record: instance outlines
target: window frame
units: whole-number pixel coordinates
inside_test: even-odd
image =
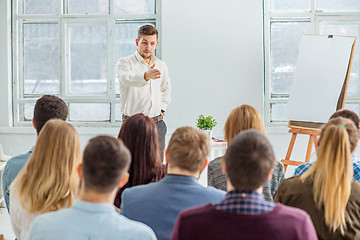
[[[311,34],[319,34],[320,30],[320,23],[323,21],[342,23],[341,22],[360,22],[360,12],[325,12],[316,10],[316,0],[311,0],[310,12],[299,12],[295,11],[273,12],[270,11],[270,0],[264,0],[263,9],[264,22],[263,26],[264,42],[263,46],[264,50],[264,84],[265,88],[264,93],[264,116],[265,126],[270,127],[280,127],[287,126],[287,121],[280,121],[272,122],[272,104],[287,103],[289,98],[289,94],[283,93],[284,94],[271,93],[271,82],[272,78],[271,71],[271,23],[276,22],[310,22],[311,30]],[[346,101],[347,104],[360,104],[360,93],[356,94],[347,94]]]
[[[32,126],[31,119],[25,120],[25,104],[34,103],[43,94],[38,94],[24,95],[24,44],[23,25],[29,23],[54,23],[58,24],[59,48],[59,94],[53,94],[65,100],[70,110],[70,104],[75,103],[110,103],[110,117],[109,121],[78,121],[70,120],[70,111],[68,121],[77,127],[118,127],[122,121],[115,118],[115,107],[119,107],[120,100],[120,96],[116,91],[116,67],[115,50],[116,24],[135,23],[149,23],[154,24],[159,31],[159,45],[156,51],[156,56],[161,58],[161,0],[155,0],[155,13],[151,14],[119,14],[115,13],[115,0],[109,0],[109,13],[105,14],[68,14],[67,0],[59,0],[59,5],[57,14],[23,14],[22,5],[20,9],[19,4],[23,4],[24,0],[12,1],[11,8],[11,30],[12,34],[11,38],[12,46],[12,90],[13,126],[18,127]],[[70,93],[70,76],[69,68],[70,60],[69,56],[70,48],[70,35],[69,37],[70,26],[85,25],[94,25],[99,23],[105,24],[107,33],[106,41],[107,45],[107,93]],[[134,35],[134,46],[136,37]]]

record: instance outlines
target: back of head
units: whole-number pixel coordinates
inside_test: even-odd
[[[175,167],[192,172],[196,172],[201,170],[206,160],[210,150],[210,143],[209,138],[202,130],[192,127],[181,127],[176,130],[173,134],[169,142],[167,150],[168,152],[168,163],[169,167]]]
[[[339,117],[345,118],[351,120],[352,120],[355,125],[357,129],[360,129],[360,119],[358,115],[354,112],[350,110],[346,109],[341,109],[337,111],[328,119],[330,120]]]
[[[275,163],[275,158],[271,144],[263,134],[256,130],[244,130],[234,138],[228,148],[224,159],[227,173],[229,180],[235,189],[245,191],[256,190],[266,182],[270,171],[273,167]]]
[[[114,190],[121,179],[128,170],[131,160],[130,152],[123,143],[122,140],[107,136],[98,136],[91,139],[85,149],[83,155],[83,171],[85,190],[91,190],[100,193],[108,193]]]
[[[156,126],[153,120],[141,113],[140,114],[136,114],[128,118],[123,124],[117,137],[123,141],[125,145],[130,151],[132,159],[129,171],[129,180],[125,187],[138,185],[148,183],[156,178],[156,172],[155,167],[161,164],[158,143],[158,134]]]
[[[158,30],[154,27],[151,25],[144,25],[138,29],[138,39],[140,40],[142,36],[143,35],[147,35],[151,36],[152,35],[156,35],[156,36],[158,40]]]
[[[78,183],[78,176],[76,170],[81,161],[81,153],[79,137],[77,131],[70,124],[58,119],[54,119],[47,122],[39,135],[34,149],[28,161],[19,174],[17,179],[20,185],[19,190],[20,201],[26,208],[30,212],[37,212],[41,213],[58,210],[67,206],[71,206],[75,196],[75,188]]]
[[[39,134],[41,130],[47,121],[51,119],[60,119],[65,121],[67,117],[68,113],[68,108],[65,102],[61,99],[55,96],[51,95],[45,95],[40,98],[37,101],[35,105],[34,112],[34,123],[37,133]]]
[[[230,144],[233,138],[239,133],[244,130],[251,129],[255,129],[264,134],[265,136],[265,130],[262,119],[260,114],[254,107],[247,105],[241,105],[233,110],[228,117],[225,124],[224,130],[225,134],[224,137],[228,144]]]
[[[340,229],[343,233],[346,225],[347,215],[345,210],[351,191],[351,185],[353,174],[352,160],[351,153],[351,149],[355,149],[358,138],[358,130],[352,120],[339,117],[330,120],[322,129],[320,138],[319,146],[317,150],[317,159],[314,165],[300,178],[304,181],[309,178],[313,179],[314,183],[313,189],[315,200],[319,208],[324,207],[325,213],[325,223],[334,231]]]

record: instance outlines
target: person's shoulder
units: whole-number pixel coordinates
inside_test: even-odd
[[[222,157],[219,157],[211,161],[210,162],[208,166],[210,168],[221,168],[221,165]]]
[[[213,205],[209,203],[206,203],[208,204],[197,206],[191,207],[184,210],[180,212],[180,217],[185,218],[193,218],[193,217],[205,215],[213,211],[214,209]]]
[[[358,181],[353,180],[351,186],[351,195],[357,196],[357,198],[360,197],[360,182]]]
[[[224,197],[226,195],[226,191],[221,190],[216,188],[212,186],[206,186],[208,187],[204,187],[204,191],[206,191],[212,194],[217,195],[221,197]]]
[[[309,169],[313,164],[313,162],[308,162],[304,163],[298,166],[295,170],[294,176],[295,175],[301,175]]]
[[[31,152],[27,152],[27,153],[15,156],[11,158],[7,161],[6,166],[17,166],[21,165],[22,166],[26,163],[29,158],[31,154]]]
[[[307,212],[306,212],[303,210],[302,209],[289,206],[279,203],[277,203],[275,208],[274,211],[274,215],[278,216],[281,219],[285,222],[293,222],[291,223],[300,222],[304,222],[309,221],[310,217]]]
[[[125,230],[128,229],[132,231],[134,235],[140,236],[139,235],[139,234],[148,235],[152,236],[155,235],[153,231],[150,227],[143,223],[138,221],[132,220],[128,218],[125,216],[119,214],[117,215],[118,221],[118,225],[120,233],[123,231],[127,231]]]
[[[161,185],[161,180],[157,182],[152,182],[147,184],[141,185],[136,186],[128,188],[125,189],[122,194],[122,198],[126,197],[126,195],[130,195],[132,197],[139,195],[141,197],[148,192],[156,191],[158,189],[162,190]]]

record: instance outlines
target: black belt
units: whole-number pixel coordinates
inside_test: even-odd
[[[148,117],[150,118],[156,123],[163,120],[163,117],[160,115],[153,117]],[[122,117],[123,121],[125,121],[129,118],[131,117],[129,116],[127,116],[123,114]]]

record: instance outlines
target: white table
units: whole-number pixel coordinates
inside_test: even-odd
[[[226,142],[216,142],[212,140],[210,142],[210,147],[211,147],[208,159],[209,162],[213,160],[218,157],[220,157],[224,155],[226,151]],[[207,166],[202,173],[199,179],[199,183],[203,185],[203,186],[207,186]]]

